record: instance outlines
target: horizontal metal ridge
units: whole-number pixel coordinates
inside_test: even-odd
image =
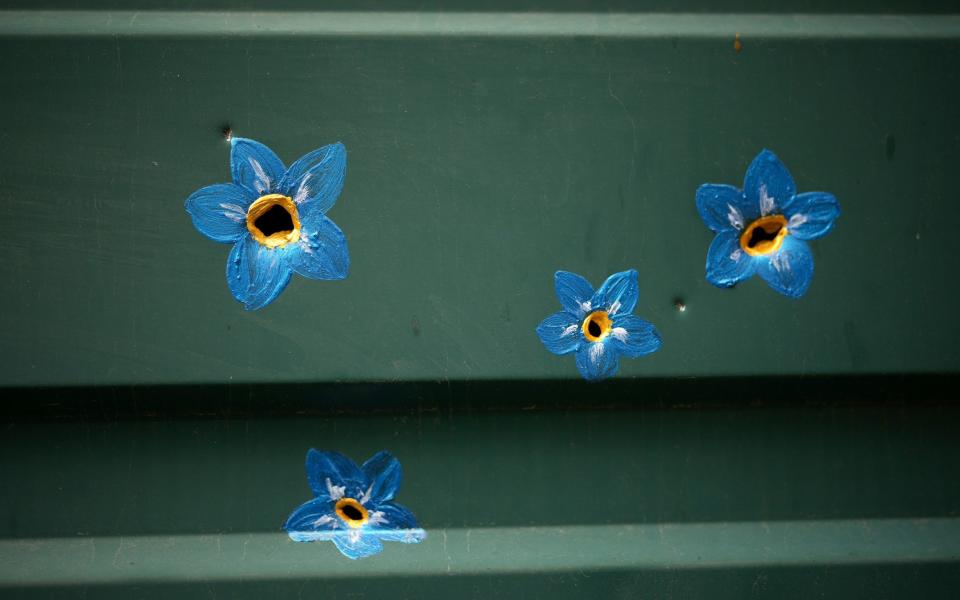
[[[168,582],[303,579],[409,575],[416,576],[568,571],[832,565],[950,562],[960,560],[960,518],[924,519],[820,520],[798,521],[686,523],[456,529],[432,530],[424,543],[415,547],[390,543],[376,560],[354,562],[341,558],[331,543],[296,544],[279,533],[243,533],[200,535],[10,539],[0,541],[0,588],[18,586],[84,585],[161,581]]]
[[[246,36],[275,36],[279,35],[404,37],[413,36],[538,37],[656,38],[661,37],[727,38],[737,33],[756,38],[810,38],[939,39],[960,37],[960,15],[857,15],[795,14],[611,13],[595,14],[519,13],[314,12],[72,11],[26,11],[0,11],[0,36],[194,36],[217,35]]]

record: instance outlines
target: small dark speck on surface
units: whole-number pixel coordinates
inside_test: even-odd
[[[735,52],[740,53],[743,47],[740,37],[740,33],[739,32],[735,34],[734,44],[733,45]]]
[[[887,160],[892,160],[894,157],[896,149],[896,140],[892,134],[887,134],[885,141],[885,152]]]
[[[686,312],[687,308],[685,301],[681,298],[678,297],[673,300],[673,305],[675,309],[678,313],[682,313]]]
[[[413,316],[411,320],[411,326],[412,332],[415,337],[419,337],[421,333],[421,328],[420,323],[417,317]]]
[[[226,141],[230,141],[233,135],[232,128],[228,121],[220,126],[219,131]]]

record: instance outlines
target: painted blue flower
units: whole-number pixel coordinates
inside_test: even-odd
[[[611,377],[618,372],[620,356],[637,357],[649,354],[659,349],[662,342],[653,325],[631,314],[639,298],[637,270],[629,270],[611,275],[596,292],[588,281],[574,273],[559,271],[555,274],[555,289],[563,309],[547,318],[537,327],[537,333],[545,347],[552,353],[560,355],[576,353],[576,364],[582,376],[589,381]]]
[[[290,538],[297,542],[332,541],[343,554],[352,560],[378,554],[382,549],[381,540],[416,543],[426,539],[426,532],[419,527],[413,514],[405,507],[392,501],[400,486],[402,475],[400,462],[387,451],[380,451],[359,467],[351,460],[336,452],[311,450],[307,453],[306,464],[307,478],[316,498],[303,504],[292,513],[284,526]]]
[[[829,232],[840,213],[839,203],[833,195],[823,192],[796,193],[796,187],[788,170],[771,151],[764,149],[752,162],[746,172],[743,190],[725,184],[705,184],[699,187],[696,194],[697,209],[706,225],[717,233],[707,253],[706,279],[717,287],[731,287],[757,273],[775,290],[789,297],[799,298],[806,292],[812,279],[814,268],[813,258],[806,241],[820,238]]]
[[[199,232],[214,241],[234,244],[227,261],[226,279],[233,296],[249,311],[262,308],[277,298],[289,282],[294,272],[311,279],[331,280],[344,279],[349,272],[349,257],[345,234],[324,214],[333,206],[343,186],[346,167],[346,150],[340,142],[307,153],[287,168],[268,146],[249,139],[231,138],[231,163],[232,183],[211,185],[197,190],[187,200],[185,206]]]

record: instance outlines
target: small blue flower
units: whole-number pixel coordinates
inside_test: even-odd
[[[311,279],[332,280],[345,279],[349,270],[349,258],[346,239],[342,231],[324,214],[333,206],[343,186],[346,167],[346,150],[340,142],[307,153],[287,168],[268,146],[250,139],[232,138],[230,160],[233,183],[212,185],[199,189],[187,199],[185,207],[198,231],[213,241],[234,244],[227,261],[226,279],[233,296],[248,310],[256,310],[273,302],[288,284],[294,272]]]
[[[697,209],[706,225],[717,233],[707,253],[706,279],[717,287],[731,287],[757,273],[775,290],[789,297],[799,298],[806,292],[812,279],[814,268],[813,258],[806,241],[820,238],[829,232],[840,213],[839,203],[833,195],[823,192],[796,193],[796,187],[788,170],[771,151],[764,149],[753,161],[746,172],[743,190],[725,184],[705,184],[699,187],[696,194]]]
[[[611,377],[618,372],[620,355],[637,357],[649,354],[659,349],[662,342],[653,325],[631,314],[639,298],[637,270],[629,270],[611,275],[597,291],[582,276],[559,270],[555,275],[555,289],[563,309],[547,318],[538,326],[537,333],[545,347],[557,356],[576,352],[576,366],[586,380],[598,380]]]
[[[292,513],[284,526],[290,538],[297,542],[332,541],[343,554],[352,560],[378,554],[382,549],[381,540],[416,543],[426,539],[426,532],[419,527],[413,514],[405,507],[392,501],[400,486],[402,474],[400,462],[387,451],[380,451],[359,467],[351,460],[336,452],[311,450],[307,453],[306,464],[307,478],[316,498],[303,504]]]

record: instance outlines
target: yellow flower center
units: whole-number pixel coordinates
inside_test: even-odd
[[[335,508],[336,513],[350,528],[358,528],[364,525],[368,520],[368,511],[356,499],[344,497],[337,501]]]
[[[752,256],[762,256],[778,251],[782,245],[784,238],[788,235],[787,220],[783,215],[771,215],[754,220],[744,231],[740,237],[740,245],[743,251]]]
[[[581,326],[582,331],[587,340],[591,342],[599,342],[609,334],[612,327],[612,321],[606,311],[598,310],[588,315],[583,322]]]
[[[246,220],[247,229],[257,242],[269,248],[278,248],[299,240],[301,226],[297,208],[291,198],[280,194],[269,194],[259,198],[251,204],[247,211]]]

